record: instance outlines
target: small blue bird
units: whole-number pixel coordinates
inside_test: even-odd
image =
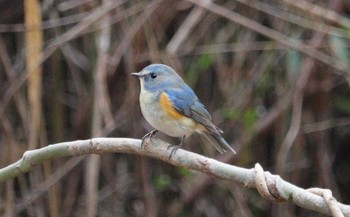
[[[131,73],[139,78],[141,86],[140,98],[140,104],[143,115],[150,125],[156,129],[146,134],[142,139],[142,146],[146,138],[152,138],[159,131],[160,131],[172,137],[182,137],[180,144],[170,146],[175,146],[172,150],[169,158],[174,154],[179,147],[183,144],[185,137],[192,135],[195,132],[202,134],[214,145],[220,154],[222,154],[229,150],[236,153],[220,134],[224,132],[212,123],[210,114],[199,100],[193,91],[171,67],[161,64],[153,64],[148,66],[138,73]]]

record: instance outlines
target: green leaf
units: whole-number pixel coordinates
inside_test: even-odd
[[[222,114],[225,119],[235,120],[239,120],[242,115],[242,114],[239,110],[232,108],[223,108],[222,110]]]
[[[214,63],[215,59],[213,55],[209,54],[205,54],[201,56],[198,62],[199,70],[202,71],[208,70]]]
[[[187,70],[187,72],[185,76],[186,83],[190,85],[190,86],[194,86],[198,80],[199,74],[206,71],[214,64],[215,60],[214,56],[210,54],[204,54],[202,55],[201,55],[198,61],[193,63],[191,68]]]
[[[185,168],[179,168],[178,170],[180,174],[184,177],[192,177],[193,173],[192,175],[192,171]]]
[[[244,118],[246,127],[249,129],[251,129],[255,123],[258,119],[258,116],[255,108],[251,108],[247,110],[244,114]]]
[[[155,186],[158,191],[163,191],[167,189],[172,183],[171,177],[169,175],[165,174],[160,174],[162,175],[157,176],[154,178],[154,182]]]

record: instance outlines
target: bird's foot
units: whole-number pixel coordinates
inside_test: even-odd
[[[169,156],[169,159],[171,159],[172,155],[176,153],[176,152],[182,145],[184,141],[185,137],[185,135],[184,135],[181,140],[179,144],[175,144],[169,145],[167,149],[168,149],[172,148],[171,152]]]
[[[152,130],[152,131],[148,133],[144,136],[142,138],[141,144],[141,148],[143,148],[144,144],[146,139],[152,139],[155,135],[156,137],[156,135],[158,131],[159,130]]]

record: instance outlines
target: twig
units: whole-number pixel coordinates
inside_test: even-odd
[[[248,28],[259,33],[275,40],[289,47],[299,51],[319,61],[336,69],[332,72],[346,76],[347,67],[345,63],[334,59],[330,56],[308,45],[302,43],[279,32],[263,25],[239,14],[229,10],[217,4],[213,3],[209,3],[205,0],[186,0],[194,4],[202,7],[213,13],[226,18],[232,21]]]
[[[315,4],[309,3],[308,1],[302,0],[283,0],[286,4],[290,5],[300,10],[305,12],[309,15],[310,13],[317,16],[322,18],[328,21],[333,22],[341,26],[343,26],[347,28],[350,28],[350,19],[347,18],[332,10],[327,9],[319,6]]]
[[[67,42],[78,36],[83,32],[86,31],[91,24],[103,18],[107,13],[125,3],[125,1],[119,1],[111,6],[108,4],[104,4],[92,12],[80,22],[58,37],[50,42],[46,48],[39,62],[33,67],[37,67],[49,58],[54,51],[62,46]],[[0,102],[0,116],[5,115],[5,110],[12,97],[25,82],[33,71],[28,71],[27,73],[23,73],[17,80],[18,81],[8,88],[6,92],[3,96]],[[33,52],[37,51],[33,47]],[[27,53],[28,56],[32,53]]]
[[[326,34],[331,35],[342,37],[346,37],[346,38],[350,37],[349,31],[344,29],[332,26],[325,23],[305,18],[281,9],[275,6],[271,6],[271,4],[268,4],[261,1],[255,0],[254,1],[250,0],[236,0],[239,2],[255,9],[263,12],[271,16],[273,16],[282,20],[293,24],[299,26],[309,29],[321,32]],[[291,4],[295,4],[293,7],[297,7],[301,6],[295,3],[295,1],[290,1]],[[308,12],[310,11],[304,10]]]
[[[350,125],[350,119],[345,117],[343,118],[337,118],[328,120],[320,121],[318,122],[305,124],[303,127],[303,132],[301,133],[311,133],[320,131],[327,130],[331,128],[340,127]]]
[[[31,204],[36,201],[39,198],[50,188],[58,182],[74,168],[83,160],[85,159],[85,156],[81,156],[79,157],[70,159],[70,160],[66,162],[52,174],[52,175],[48,177],[40,183],[39,183],[38,187],[34,189],[28,194],[26,194],[24,198],[16,203],[15,212],[15,216],[18,215]]]
[[[87,154],[100,154],[117,152],[118,153],[126,153],[147,156],[158,159],[176,166],[199,171],[218,178],[242,184],[246,187],[255,188],[256,176],[259,165],[255,165],[257,169],[247,169],[223,163],[213,159],[180,149],[176,153],[170,160],[169,158],[170,150],[166,150],[169,144],[157,139],[153,139],[151,143],[147,142],[142,150],[140,145],[141,141],[136,139],[122,138],[94,138],[90,140],[84,140],[60,143],[51,145],[38,149],[25,152],[20,160],[4,168],[0,169],[0,183],[17,176],[22,173],[28,172],[33,167],[51,159],[67,156],[75,156]],[[323,198],[288,182],[279,177],[266,172],[262,173],[260,169],[259,174],[264,174],[268,190],[273,197],[278,201],[282,199],[292,202],[301,207],[319,212],[325,214],[331,215],[331,212]],[[344,216],[350,216],[350,206],[339,203],[336,203]]]
[[[307,58],[303,63],[301,72],[295,85],[293,98],[292,117],[291,123],[286,136],[277,155],[277,170],[280,174],[284,167],[287,156],[293,144],[299,133],[302,114],[303,101],[304,97],[304,93],[307,87],[308,83],[313,71],[316,66],[316,62],[312,58]],[[311,42],[311,47],[318,47],[322,45],[325,39],[326,33],[315,33]],[[329,3],[329,8],[337,8],[339,1],[334,1]],[[348,76],[346,72],[343,77],[349,78],[349,74]]]
[[[97,33],[97,41],[96,46],[98,51],[97,62],[95,67],[94,76],[94,96],[92,118],[92,136],[101,136],[98,133],[104,125],[104,120],[113,120],[110,107],[110,100],[107,89],[106,78],[108,55],[108,48],[110,47],[111,37],[111,29],[108,24],[108,28],[101,29],[101,31]],[[86,215],[88,217],[92,217],[96,216],[97,211],[98,185],[98,180],[100,169],[100,162],[101,160],[99,155],[92,155],[87,158],[85,167],[85,171],[86,183],[85,189],[87,194],[86,199],[86,208],[87,206]],[[101,21],[100,24],[105,23],[110,24],[110,18],[107,14]],[[106,0],[103,1],[103,4],[112,6],[112,1]]]
[[[113,72],[114,73],[116,69],[119,64],[124,53],[128,48],[132,40],[137,32],[142,28],[144,23],[150,18],[154,11],[159,5],[159,3],[163,0],[157,0],[153,1],[148,5],[144,8],[144,12],[140,15],[138,17],[133,23],[125,34],[124,38],[123,39],[117,46],[109,61],[110,67],[109,72]]]
[[[202,7],[196,6],[187,17],[186,19],[179,28],[174,35],[168,44],[166,49],[168,53],[172,54],[176,54],[177,51],[181,45],[186,39],[195,26],[202,18],[206,11],[201,8]],[[207,0],[208,4],[212,0]]]

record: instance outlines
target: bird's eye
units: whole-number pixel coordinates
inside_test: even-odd
[[[157,74],[155,73],[151,73],[150,75],[152,79],[155,79],[157,76]]]

